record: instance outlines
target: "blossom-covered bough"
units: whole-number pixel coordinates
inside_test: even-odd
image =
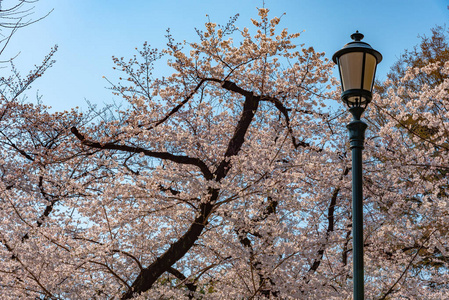
[[[131,61],[114,57],[115,68],[125,74],[112,90],[126,100],[125,106],[83,114],[77,110],[51,114],[42,104],[32,105],[7,96],[8,86],[3,86],[0,138],[2,153],[0,199],[1,240],[0,259],[0,289],[5,298],[80,299],[348,299],[352,293],[351,244],[350,167],[344,109],[333,111],[325,106],[329,98],[337,99],[331,76],[332,63],[312,49],[294,45],[299,35],[277,30],[279,18],[268,19],[268,10],[262,8],[252,29],[237,29],[234,17],[224,27],[207,22],[205,31],[198,31],[199,43],[176,43],[168,32],[168,47],[160,52],[146,44]],[[444,299],[447,294],[447,279],[442,271],[447,269],[447,239],[444,224],[448,209],[442,175],[423,175],[423,167],[411,165],[413,154],[404,159],[408,137],[394,120],[386,115],[381,118],[368,112],[371,122],[379,123],[367,144],[365,169],[366,293],[368,298],[435,296]],[[174,71],[169,77],[157,76],[152,73],[165,60]],[[397,97],[381,98],[374,99],[382,107]],[[405,209],[413,203],[421,214],[411,216],[411,210]],[[423,263],[438,259],[438,271]],[[409,151],[432,151],[426,144]],[[411,200],[425,195],[427,201],[420,204]],[[421,186],[413,184],[415,179],[427,186],[426,194]],[[411,109],[396,103],[391,109]],[[438,165],[448,166],[440,154]],[[398,161],[411,162],[402,166]]]

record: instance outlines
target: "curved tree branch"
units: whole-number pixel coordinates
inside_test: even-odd
[[[210,181],[213,177],[212,174],[206,164],[201,160],[197,158],[193,158],[188,156],[176,155],[166,152],[160,152],[152,151],[139,147],[134,146],[120,145],[113,143],[108,143],[102,144],[98,142],[92,141],[87,139],[80,133],[76,127],[72,127],[71,130],[74,135],[85,145],[90,147],[107,150],[117,150],[132,153],[142,153],[147,156],[162,159],[169,160],[177,163],[197,166],[201,171],[206,179]]]
[[[315,272],[318,268],[320,265],[323,258],[327,242],[331,233],[334,231],[335,222],[334,217],[335,209],[338,196],[340,189],[341,188],[337,187],[332,194],[331,200],[328,207],[328,212],[327,216],[328,222],[328,226],[326,232],[325,241],[322,245],[320,249],[318,251],[318,258],[314,260],[308,272],[308,273]],[[341,179],[349,173],[349,169],[350,168],[346,167],[345,168],[342,175],[340,179]]]
[[[122,297],[121,299],[128,299],[132,298],[134,293],[140,293],[149,290],[160,276],[164,273],[169,271],[172,265],[184,256],[191,248],[200,235],[207,223],[207,220],[213,207],[210,203],[211,202],[218,197],[218,191],[214,190],[211,195],[211,199],[206,203],[202,203],[200,209],[200,215],[195,218],[187,232],[174,243],[169,248],[164,254],[159,257],[151,264],[142,270],[126,293]]]
[[[198,90],[205,81],[206,80],[202,79],[200,81],[191,93],[179,104],[170,111],[165,117],[158,121],[157,121],[155,125],[148,128],[150,130],[156,127],[164,122],[174,114],[185,104],[189,101]]]
[[[302,147],[310,147],[310,144],[303,141],[297,141],[293,133],[293,131],[290,125],[290,120],[288,112],[291,110],[287,108],[286,108],[280,100],[274,97],[271,97],[265,96],[260,100],[263,101],[267,101],[273,103],[275,106],[284,117],[286,122],[287,129],[291,137],[292,141],[293,144],[296,149],[301,146]],[[312,114],[312,112],[303,110],[300,111],[304,113]]]
[[[191,293],[189,293],[189,299],[193,299],[193,293],[196,291],[197,287],[194,283],[190,282],[187,282],[187,277],[179,271],[172,267],[170,267],[168,271],[169,273],[173,275],[180,280],[186,283],[185,284],[185,285]]]

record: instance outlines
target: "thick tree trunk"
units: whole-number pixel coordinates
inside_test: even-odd
[[[168,250],[148,267],[143,269],[138,276],[127,293],[122,296],[122,299],[131,299],[134,293],[140,293],[149,290],[159,277],[165,272],[169,270],[171,266],[184,256],[188,252],[199,237],[205,226],[210,213],[213,207],[210,203],[205,203],[201,205],[201,213],[194,221],[188,230],[179,240],[172,244]],[[218,191],[212,191],[212,198],[218,196]]]

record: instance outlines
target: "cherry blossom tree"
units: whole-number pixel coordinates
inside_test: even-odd
[[[449,51],[446,34],[441,26],[434,29],[430,38],[424,36],[419,46],[403,55],[393,67],[386,82],[378,86],[381,95],[372,101],[375,108],[369,115],[374,133],[371,140],[368,155],[372,169],[367,172],[368,190],[368,200],[377,213],[371,217],[376,221],[371,232],[379,237],[373,244],[367,243],[373,257],[383,257],[376,265],[385,276],[383,281],[391,285],[379,295],[380,299],[388,299],[398,297],[420,298],[426,295],[433,299],[443,299],[448,297],[448,219],[449,213],[448,200],[448,162],[447,158],[448,144],[448,107],[449,64],[446,62]],[[415,290],[404,289],[404,285],[415,284]]]
[[[43,104],[32,105],[5,97],[0,125],[2,160],[0,195],[1,236],[0,265],[0,288],[5,298],[75,299],[350,299],[352,293],[351,192],[349,147],[345,125],[350,119],[344,107],[332,111],[327,105],[338,98],[331,72],[333,64],[313,48],[300,46],[300,34],[278,29],[281,18],[268,18],[268,9],[262,8],[250,28],[236,28],[237,16],[222,27],[207,21],[204,31],[198,30],[198,41],[179,43],[167,32],[167,49],[158,50],[145,43],[130,60],[114,58],[115,68],[123,75],[117,83],[111,82],[113,92],[125,101],[124,105],[85,114],[75,110],[51,114]],[[418,298],[447,299],[447,226],[448,222],[446,161],[443,134],[447,118],[447,82],[411,91],[401,86],[433,66],[447,75],[447,62],[408,69],[400,82],[387,81],[381,97],[375,96],[376,109],[366,112],[372,126],[365,153],[366,292],[369,299]],[[401,123],[416,112],[428,111],[425,104],[439,95],[441,114],[426,114],[427,126],[435,129],[427,140],[415,137],[412,129]],[[166,77],[154,75],[164,61],[174,72]],[[405,102],[394,89],[401,89],[414,100]]]
[[[320,231],[304,234],[316,220],[308,211],[319,205],[326,207],[332,188],[322,187],[312,192],[303,172],[308,172],[328,159],[325,147],[331,134],[328,129],[322,130],[329,118],[319,109],[325,98],[321,91],[330,76],[331,64],[311,48],[299,50],[291,41],[300,34],[289,34],[285,28],[277,35],[275,30],[280,18],[269,20],[266,9],[259,9],[260,21],[252,20],[257,32],[252,36],[248,29],[239,30],[234,26],[235,18],[222,28],[208,22],[204,32],[198,31],[200,43],[177,44],[168,33],[168,49],[159,52],[145,44],[138,57],[129,60],[115,59],[116,67],[126,73],[125,81],[114,86],[115,93],[122,95],[131,105],[130,110],[120,111],[116,122],[107,121],[91,128],[71,128],[83,145],[109,152],[120,167],[109,187],[101,186],[112,197],[101,201],[108,203],[119,196],[121,205],[106,205],[103,214],[113,214],[116,218],[111,225],[118,249],[135,258],[128,271],[117,275],[127,291],[120,297],[127,299],[135,293],[147,292],[146,296],[151,298],[165,295],[197,297],[197,293],[209,293],[216,298],[278,296],[281,292],[300,295],[305,292],[283,279],[285,272],[304,282],[313,280],[303,270],[303,263],[296,264],[296,259],[310,252],[319,253],[322,242],[318,242]],[[171,77],[152,79],[153,62],[164,56],[169,56],[168,64],[176,71]],[[297,199],[302,193],[317,200],[306,204]],[[101,242],[108,248],[113,241],[108,238]],[[304,156],[310,167],[305,169],[295,165],[304,165]],[[239,34],[240,43],[234,42],[231,36]],[[187,290],[175,289],[171,285],[186,286]],[[190,53],[184,54],[183,47],[189,46]],[[142,244],[142,250],[136,251],[135,244]],[[318,254],[315,265],[317,269],[321,258]],[[306,182],[295,182],[294,178],[303,178]],[[316,271],[308,265],[310,276]],[[308,239],[310,246],[300,248]],[[87,238],[98,242],[99,236]],[[341,176],[340,166],[334,172]],[[137,224],[144,227],[135,231]],[[302,217],[295,211],[303,211]]]

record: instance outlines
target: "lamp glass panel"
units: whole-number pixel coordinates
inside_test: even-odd
[[[350,52],[342,55],[339,59],[339,63],[340,71],[342,82],[342,87],[343,91],[351,89],[360,89],[362,86],[361,82],[362,78],[363,60],[363,52]]]
[[[354,105],[358,103],[360,105],[365,105],[365,104],[367,101],[365,97],[357,95],[358,96],[351,96],[347,98],[347,102],[351,105],[349,106]]]
[[[375,56],[372,55],[368,53],[366,53],[365,64],[365,70],[363,88],[365,90],[371,91],[372,89],[376,66],[377,62]]]

